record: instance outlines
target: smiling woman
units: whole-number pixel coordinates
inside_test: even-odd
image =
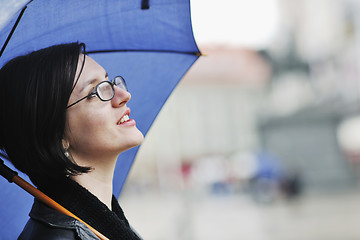
[[[91,58],[82,53],[86,47],[82,44],[72,43],[53,46],[10,60],[0,71],[0,112],[0,148],[5,151],[15,167],[27,174],[36,186],[49,196],[110,239],[140,239],[137,235],[133,232],[112,192],[112,182],[115,165],[119,154],[140,144],[144,137],[136,127],[135,120],[129,118],[130,110],[126,105],[131,97],[123,78],[117,77],[110,81],[105,70]],[[30,214],[30,218],[19,239],[53,239],[60,236],[67,239],[98,239],[84,224],[49,208],[36,199]]]

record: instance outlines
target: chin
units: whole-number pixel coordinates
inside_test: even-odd
[[[132,147],[135,147],[139,145],[143,142],[144,138],[143,134],[138,130],[138,134],[132,139],[133,143],[134,146]]]
[[[138,146],[143,142],[144,138],[143,134],[138,130],[137,129],[136,134],[132,134],[131,136],[126,139],[127,140],[125,145],[121,152],[123,152],[132,148]]]

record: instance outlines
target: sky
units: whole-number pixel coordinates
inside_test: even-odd
[[[223,44],[239,46],[245,46],[250,48],[259,49],[265,48],[272,40],[276,32],[279,20],[279,13],[277,0],[224,0],[220,1],[216,0],[191,0],[192,19],[195,38],[199,44]]]

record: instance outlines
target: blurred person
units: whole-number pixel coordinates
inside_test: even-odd
[[[143,135],[137,128],[134,120],[129,118],[130,110],[126,105],[131,96],[122,77],[116,77],[110,81],[107,72],[95,61],[85,54],[85,44],[70,43],[48,47],[10,60],[0,71],[0,102],[1,106],[0,139],[0,147],[6,154],[15,167],[29,176],[32,181],[40,190],[110,239],[140,239],[130,226],[117,200],[112,193],[113,175],[117,159],[120,153],[138,145],[143,141]],[[51,208],[36,199],[30,213],[30,218],[19,238],[23,240],[30,239],[98,239],[84,224]]]
[[[300,174],[298,171],[288,171],[282,178],[280,182],[280,187],[286,199],[291,200],[293,200],[300,196],[302,192],[303,188],[303,186]]]
[[[279,158],[278,158],[273,154],[264,150],[256,152],[256,157],[257,165],[256,163],[257,168],[254,175],[250,180],[250,189],[252,196],[256,202],[263,203],[270,203],[277,199],[280,181],[284,173],[283,167]]]

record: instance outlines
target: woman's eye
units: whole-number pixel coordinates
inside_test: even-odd
[[[89,94],[87,98],[87,99],[91,99],[97,95],[95,94],[97,93],[93,92]]]

